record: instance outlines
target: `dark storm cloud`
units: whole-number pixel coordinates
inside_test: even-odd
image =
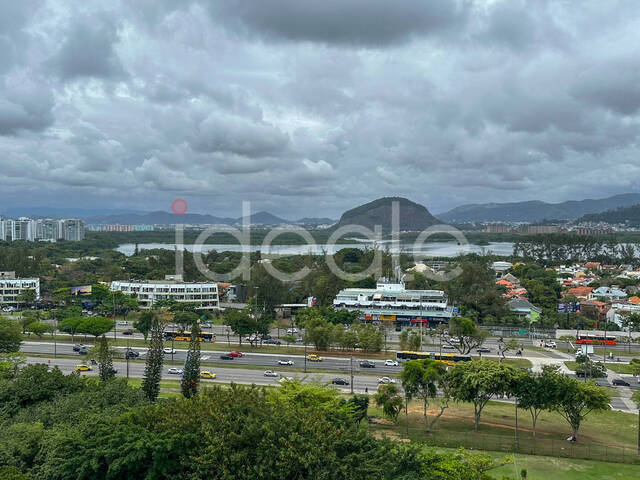
[[[52,63],[56,66],[63,79],[73,79],[79,77],[87,77],[110,78],[122,76],[124,73],[114,47],[118,39],[117,25],[109,19],[99,20],[88,18],[81,18],[73,24],[66,35],[63,43],[59,52],[54,58]]]
[[[213,2],[211,7],[216,17],[225,20],[230,28],[243,27],[249,31],[255,31],[267,36],[295,41],[304,40],[323,42],[334,44],[372,45],[378,46],[403,42],[415,35],[435,34],[460,25],[465,21],[470,2],[463,0],[432,0],[425,2],[410,0],[351,0],[329,0],[308,2],[296,0],[251,1],[235,0],[224,0],[220,2]]]
[[[141,209],[166,209],[177,195],[189,200],[191,211],[223,211],[239,216],[242,199],[286,217],[338,215],[342,210],[383,195],[405,195],[437,212],[463,203],[539,199],[550,201],[601,196],[640,189],[640,90],[638,36],[640,29],[640,4],[631,0],[586,1],[576,5],[560,0],[472,0],[448,1],[328,0],[218,1],[125,0],[72,2],[67,0],[20,1],[0,0],[0,202],[5,204],[28,195],[30,204],[63,204],[68,201]]]

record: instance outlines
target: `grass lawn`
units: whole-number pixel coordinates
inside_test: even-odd
[[[502,363],[512,366],[516,368],[531,368],[532,364],[530,360],[526,359],[518,358],[507,358],[502,360]],[[495,357],[482,357],[483,360],[487,360],[492,361],[499,362],[499,358]],[[479,360],[479,357],[473,357],[474,360]]]
[[[626,374],[633,374],[634,372],[631,366],[632,365],[622,363],[612,362],[607,362],[606,365],[607,368],[617,373]]]
[[[509,476],[515,479],[520,479],[520,470],[527,469],[527,480],[549,480],[553,479],[572,480],[601,480],[605,479],[626,480],[635,480],[639,478],[639,466],[635,465],[576,459],[529,455],[514,454],[514,464],[508,464],[488,472],[492,477],[499,478]]]
[[[565,420],[557,413],[544,412],[538,417],[536,438],[533,437],[531,416],[528,411],[518,409],[518,440],[520,453],[624,462],[636,461],[640,462],[640,458],[637,454],[638,416],[633,414],[616,411],[590,413],[581,426],[578,435],[578,441],[574,444],[565,441],[572,431]],[[426,436],[421,404],[414,402],[409,405],[409,436],[411,440],[424,442],[430,445],[455,448],[461,446],[468,448],[506,452],[513,452],[515,447],[514,439],[515,435],[514,404],[492,401],[483,409],[479,431],[474,432],[473,415],[473,405],[465,403],[453,403],[445,412],[436,425],[432,435]],[[378,427],[381,432],[386,431],[397,437],[406,435],[406,425],[403,411],[397,425]],[[370,415],[381,417],[381,411],[371,402]],[[437,400],[428,408],[432,417],[439,404]]]

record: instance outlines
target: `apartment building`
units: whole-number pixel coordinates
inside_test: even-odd
[[[84,239],[85,230],[83,221],[78,219],[33,219],[22,217],[18,219],[0,219],[0,240],[5,241],[54,241],[58,240],[79,241]]]
[[[20,307],[18,297],[24,290],[33,289],[37,300],[40,296],[40,284],[38,278],[16,278],[14,271],[0,271],[0,305],[5,308],[7,307],[18,308]]]
[[[197,303],[201,309],[213,310],[219,308],[219,302],[218,285],[214,282],[184,282],[179,279],[167,279],[163,280],[127,281],[113,281],[111,284],[111,291],[120,291],[125,294],[135,294],[140,303],[140,307],[144,309],[150,309],[158,300],[168,300],[183,303]]]

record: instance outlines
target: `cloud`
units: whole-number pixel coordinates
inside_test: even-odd
[[[549,201],[605,196],[640,189],[634,175],[640,150],[640,101],[637,33],[640,29],[640,4],[625,0],[586,0],[579,10],[569,3],[555,0],[471,0],[426,2],[374,0],[308,2],[280,0],[270,2],[142,0],[138,2],[87,0],[73,6],[60,0],[0,2],[0,203],[26,202],[16,192],[28,192],[29,203],[63,206],[71,200],[92,207],[136,205],[138,209],[167,209],[177,195],[188,199],[191,212],[224,210],[239,216],[241,201],[250,199],[256,208],[292,218],[315,214],[336,217],[344,210],[383,195],[404,195],[437,212],[465,203],[538,199]]]
[[[225,23],[230,29],[243,28],[248,32],[291,41],[308,41],[342,45],[369,46],[381,46],[406,42],[415,35],[426,35],[439,33],[464,24],[470,1],[434,0],[426,2],[418,2],[411,0],[396,0],[392,2],[385,0],[328,0],[316,2],[301,2],[297,0],[276,0],[268,2],[245,2],[241,0],[224,0],[212,3],[214,17]]]
[[[116,23],[109,18],[103,17],[97,19],[89,17],[77,19],[66,34],[59,52],[54,58],[52,63],[64,80],[71,80],[84,77],[91,77],[103,79],[110,79],[124,76],[124,72],[114,46],[118,40],[118,33]]]

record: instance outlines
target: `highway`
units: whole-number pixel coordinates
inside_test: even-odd
[[[278,373],[280,377],[264,377],[264,370],[234,368],[214,367],[203,365],[200,370],[206,370],[216,374],[216,380],[201,379],[202,384],[213,383],[234,383],[277,386],[281,376],[299,378],[305,383],[313,382],[328,383],[334,378],[339,377],[350,381],[349,375],[343,374],[313,373],[299,373],[287,372],[287,367],[271,365],[269,369]],[[34,357],[27,357],[27,363],[45,363],[51,367],[57,366],[65,373],[73,373],[77,364],[84,362],[73,359],[64,358],[50,359]],[[365,388],[374,393],[378,386],[377,377],[354,375],[354,393],[364,393]],[[145,364],[141,362],[129,362],[129,377],[140,378],[144,375]],[[114,362],[118,377],[125,377],[127,373],[127,362]],[[169,366],[165,365],[163,369],[163,380],[179,380],[181,376],[167,373]],[[99,373],[97,366],[93,366],[93,371],[81,372],[82,375],[95,376]],[[345,392],[350,392],[350,385],[348,386],[333,386]]]
[[[297,368],[304,368],[304,355],[290,355],[251,353],[243,353],[243,357],[237,357],[232,360],[221,360],[219,356],[226,352],[202,350],[201,355],[201,361],[203,365],[212,364],[224,364],[262,366],[266,369],[272,369],[276,367],[279,359],[292,360]],[[352,364],[354,372],[365,371],[371,374],[378,374],[383,377],[397,374],[401,367],[386,367],[383,360],[375,360],[376,368],[361,368],[359,364],[361,359],[357,356],[353,356],[353,364],[350,358],[330,357],[323,356],[321,362],[306,361],[308,371],[319,370],[333,370],[342,375],[347,375],[351,372]],[[47,342],[30,342],[22,342],[21,351],[26,354],[34,353],[50,355],[53,357],[54,349],[54,344]],[[61,355],[73,355],[78,357],[78,362],[83,361],[85,357],[73,351],[73,344],[65,343],[59,343],[55,346],[56,354]],[[187,349],[175,349],[175,354],[165,354],[165,360],[182,363],[186,360]],[[139,359],[144,360],[147,348],[132,347],[131,349],[140,353]],[[115,347],[124,354],[126,347]],[[393,358],[394,354],[390,353],[389,358]]]

